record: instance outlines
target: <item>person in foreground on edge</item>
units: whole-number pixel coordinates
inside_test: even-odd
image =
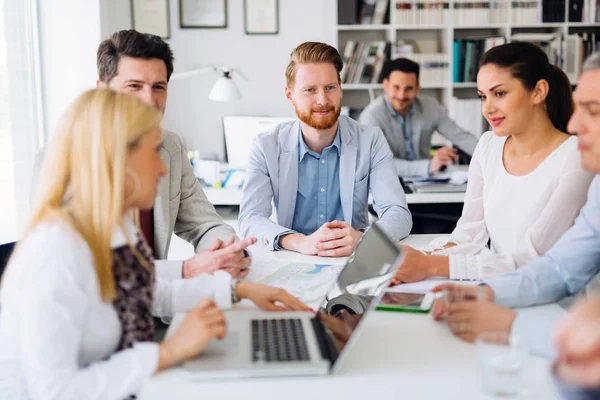
[[[594,175],[581,167],[581,156],[577,149],[577,138],[566,133],[568,120],[573,112],[573,103],[570,83],[561,68],[549,64],[547,56],[536,44],[522,42],[513,42],[490,49],[481,57],[477,79],[478,92],[482,102],[482,114],[495,129],[482,135],[471,162],[462,215],[451,235],[435,239],[423,252],[405,246],[406,256],[394,279],[394,283],[419,281],[432,276],[441,276],[459,280],[478,280],[489,279],[520,268],[548,250],[572,225],[581,208],[586,203],[586,194]]]
[[[430,155],[432,134],[437,131],[471,156],[477,144],[478,131],[470,133],[458,126],[449,116],[445,108],[434,98],[419,95],[419,64],[405,58],[385,62],[383,69],[383,87],[385,93],[370,103],[362,112],[358,121],[365,125],[378,126],[382,130],[394,156],[394,162],[398,175],[402,177],[426,177],[453,163],[458,156],[453,148],[445,147],[437,150],[432,158]]]
[[[205,195],[192,170],[184,144],[177,134],[165,130],[160,150],[160,155],[168,170],[167,175],[161,180],[154,208],[140,212],[140,222],[144,236],[158,259],[155,264],[158,275],[169,279],[194,276],[203,272],[211,273],[216,269],[224,269],[235,277],[242,278],[248,274],[251,261],[243,249],[256,241],[252,237],[233,245],[236,238],[234,229],[223,221]],[[168,84],[173,72],[173,54],[168,44],[156,35],[140,33],[134,30],[123,30],[113,34],[99,45],[97,53],[98,87],[107,87],[117,91],[131,93],[147,104],[151,105],[164,114],[167,98]],[[196,255],[183,262],[166,260],[173,232],[193,245]],[[45,151],[43,148],[36,157],[34,169],[34,181],[32,187],[36,187]]]
[[[95,89],[83,93],[68,109],[51,141],[44,165],[39,195],[24,237],[14,252],[3,278],[0,298],[0,397],[8,399],[85,399],[119,400],[138,392],[145,381],[155,373],[197,355],[215,338],[222,339],[226,334],[225,318],[219,307],[226,308],[241,298],[247,298],[266,310],[282,310],[276,303],[297,310],[309,310],[306,306],[283,290],[245,281],[239,282],[223,271],[170,281],[155,276],[151,250],[129,218],[134,209],[152,209],[160,178],[168,173],[160,155],[162,138],[161,113],[130,95],[106,89]],[[168,316],[190,309],[178,332],[160,343],[152,342],[154,328],[152,315]]]
[[[573,225],[545,255],[538,257],[531,262],[515,271],[485,282],[486,284],[476,288],[453,284],[442,285],[435,290],[483,291],[482,302],[460,302],[449,307],[447,320],[452,331],[463,340],[472,341],[482,332],[493,331],[510,332],[511,336],[519,337],[522,344],[533,353],[550,357],[556,355],[549,336],[564,313],[560,308],[549,310],[523,309],[518,312],[505,307],[520,308],[556,302],[566,297],[579,293],[600,271],[600,176],[596,175],[588,191],[587,201]],[[568,131],[577,134],[583,167],[596,174],[600,174],[600,53],[595,53],[587,59],[574,94],[575,110],[569,122]],[[440,319],[443,310],[439,302],[432,315]]]
[[[570,400],[595,400],[600,399],[600,296],[591,296],[577,303],[562,320],[554,334],[554,342],[558,350],[558,354],[554,370],[557,380],[557,384],[564,398]]]
[[[379,223],[389,236],[398,241],[408,235],[413,224],[403,190],[395,173],[390,150],[379,128],[362,126],[346,116],[340,116],[342,95],[339,73],[344,65],[337,49],[324,43],[306,42],[293,49],[286,73],[286,98],[294,107],[299,120],[281,124],[256,138],[251,149],[239,219],[239,226],[243,236],[255,236],[259,238],[258,243],[272,250],[286,249],[310,255],[329,256],[348,256],[369,224],[368,209],[369,190],[373,197],[373,206],[379,217]],[[277,223],[269,219],[272,213],[272,200],[276,211]]]

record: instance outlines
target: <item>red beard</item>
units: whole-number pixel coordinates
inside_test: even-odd
[[[312,108],[310,112],[306,113],[302,111],[294,104],[295,111],[299,119],[306,124],[314,129],[323,130],[329,129],[335,126],[341,112],[341,107],[336,109],[332,106],[328,106],[318,107]],[[313,113],[323,111],[333,111],[333,113],[328,114],[327,117],[314,116]]]

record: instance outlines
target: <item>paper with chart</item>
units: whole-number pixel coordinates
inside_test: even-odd
[[[306,303],[310,302],[323,300],[334,282],[338,277],[343,267],[342,265],[326,264],[320,264],[305,262],[292,261],[287,263],[276,270],[256,281],[260,283],[283,288],[301,300]]]

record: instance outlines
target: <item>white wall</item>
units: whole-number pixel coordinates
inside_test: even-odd
[[[39,0],[39,19],[43,101],[46,136],[48,139],[54,132],[57,122],[67,106],[84,90],[95,87],[95,83],[97,75],[95,65],[96,51],[101,38],[100,13],[100,0]]]
[[[228,0],[228,27],[224,29],[179,29],[179,0],[170,0],[171,37],[169,41],[175,56],[175,72],[182,72],[205,64],[224,65],[241,69],[249,81],[233,76],[241,91],[244,99],[231,103],[219,103],[208,100],[208,94],[217,76],[209,72],[179,81],[171,81],[164,126],[184,136],[189,148],[197,150],[204,154],[214,154],[219,158],[223,157],[222,117],[226,115],[251,115],[294,116],[293,108],[284,98],[284,73],[292,48],[304,41],[322,41],[335,44],[335,20],[336,0],[279,0],[279,35],[245,35],[243,19],[243,0]],[[102,0],[103,16],[103,36],[107,36],[112,31],[131,28],[129,1],[119,0]]]

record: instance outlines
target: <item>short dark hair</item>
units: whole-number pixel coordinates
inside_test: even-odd
[[[405,58],[398,58],[393,60],[392,60],[385,63],[382,69],[380,80],[389,79],[390,74],[395,71],[399,71],[405,73],[414,73],[416,76],[417,82],[419,81],[419,77],[420,69],[419,64],[409,59]]]
[[[169,45],[158,36],[151,34],[137,32],[136,30],[122,30],[112,34],[109,38],[105,40],[99,45],[97,53],[97,67],[99,79],[103,82],[108,82],[117,75],[119,59],[123,56],[136,58],[153,59],[160,59],[164,61],[167,72],[167,82],[173,72],[173,65],[174,57]]]
[[[554,127],[563,132],[567,132],[567,124],[574,111],[574,106],[570,81],[564,72],[558,66],[550,64],[547,54],[537,45],[527,42],[512,42],[494,47],[483,54],[479,62],[479,68],[489,64],[508,70],[514,78],[518,79],[528,91],[532,91],[540,80],[547,80],[549,87],[549,91],[545,101],[547,113]]]

